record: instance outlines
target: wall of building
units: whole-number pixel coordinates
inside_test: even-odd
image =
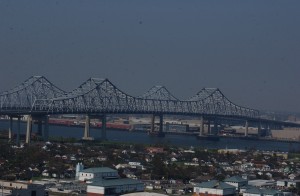
[[[41,195],[45,195],[45,186],[37,184],[26,183],[22,182],[16,182],[4,181],[0,181],[0,185],[4,187],[4,189],[6,189],[11,190],[13,195],[27,196],[31,196],[33,191],[34,192],[35,192],[37,196]]]
[[[223,190],[218,189],[204,188],[194,187],[194,192],[198,193],[199,195],[206,194],[206,192],[209,196],[216,195],[223,195]]]
[[[119,185],[114,187],[117,194],[128,192],[139,192],[144,191],[144,185],[142,184],[133,184],[131,185]],[[105,189],[104,187],[88,185],[87,188],[87,195],[90,196],[97,194],[95,195],[104,195],[105,191]]]
[[[200,194],[198,195],[201,196],[216,196],[231,195],[235,195],[235,188],[230,189],[226,189],[222,190],[223,189],[206,188],[194,187],[194,193]]]
[[[109,177],[116,177],[116,178],[118,177],[118,173],[116,172],[103,172],[93,173],[79,172],[79,181],[83,181],[91,179],[99,179]]]
[[[11,191],[13,192],[12,193],[13,195],[24,196],[32,196],[35,191],[35,195],[38,196],[44,196],[45,194],[45,190],[41,189],[34,189],[36,190],[28,189],[15,189]]]
[[[243,193],[243,196],[262,196],[259,194],[255,194],[247,193]]]
[[[92,173],[79,172],[79,181],[83,181],[87,180],[92,179],[94,178],[94,174]]]
[[[95,194],[100,195],[104,195],[105,191],[104,192],[104,187],[97,186],[93,186],[89,185],[87,187],[87,191],[88,195]]]

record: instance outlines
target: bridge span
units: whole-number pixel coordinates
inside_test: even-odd
[[[159,133],[163,136],[163,115],[178,115],[198,117],[201,123],[200,128],[200,135],[202,135],[204,123],[209,122],[218,123],[222,121],[243,122],[246,128],[245,136],[248,136],[248,127],[250,123],[253,124],[259,128],[263,125],[268,126],[278,126],[300,127],[300,124],[264,119],[260,118],[259,110],[252,109],[234,104],[217,88],[203,88],[195,95],[185,100],[180,100],[173,95],[163,86],[155,86],[145,93],[140,96],[132,96],[122,91],[107,79],[91,78],[84,82],[77,88],[70,92],[67,92],[61,89],[42,76],[32,76],[21,84],[10,90],[0,93],[0,115],[6,115],[10,117],[9,139],[11,139],[12,123],[13,119],[17,118],[19,123],[21,116],[28,115],[26,143],[30,143],[31,125],[33,120],[37,121],[39,125],[39,134],[43,135],[44,140],[48,140],[48,121],[49,115],[68,114],[83,114],[87,115],[84,135],[84,139],[90,139],[89,130],[90,118],[101,118],[103,127],[103,131],[102,138],[106,138],[105,128],[106,122],[106,115],[121,114],[148,114],[152,116],[152,127],[154,127],[154,122],[155,117],[159,117],[160,126]],[[17,142],[19,144],[19,129],[18,127]],[[44,129],[41,128],[44,123]],[[154,132],[154,128],[150,129]]]

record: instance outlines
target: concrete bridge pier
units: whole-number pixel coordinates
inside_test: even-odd
[[[248,120],[246,120],[245,125],[245,137],[248,137],[249,124]]]
[[[151,117],[151,125],[150,134],[156,133],[155,128],[155,117],[158,116],[159,118],[159,128],[157,136],[160,137],[164,137],[165,135],[165,133],[163,131],[163,114],[152,114]],[[169,124],[167,125],[166,123],[166,128],[169,129]]]
[[[207,126],[208,130],[207,129],[208,134],[211,134],[211,124],[209,119]]]
[[[202,115],[200,118],[200,131],[199,136],[202,136],[204,132],[204,119]]]
[[[85,122],[85,126],[84,135],[82,139],[85,140],[90,140],[90,116],[88,115],[87,114]]]
[[[151,128],[150,132],[152,132],[152,134],[155,130],[155,116],[153,113],[151,116]]]
[[[22,117],[18,116],[17,127],[17,133],[16,142],[17,146],[20,146],[20,130],[21,118]]]
[[[262,122],[258,122],[257,128],[258,130],[257,135],[258,133],[258,137],[261,137],[262,136],[261,123]]]
[[[44,141],[48,141],[49,139],[49,116],[46,115],[44,118],[44,130],[42,132],[42,136]]]
[[[163,129],[163,115],[161,115],[163,114],[159,115],[159,131],[158,136],[160,137],[164,136]]]
[[[268,136],[272,136],[272,129],[269,123],[267,126],[266,134],[267,138]]]
[[[107,122],[106,115],[103,115],[102,118],[102,126],[101,139],[103,140],[107,140],[106,125]]]
[[[27,120],[27,126],[26,135],[26,139],[25,143],[30,144],[31,140],[32,126],[32,116],[30,115],[28,115]]]
[[[42,127],[43,123],[43,121],[40,117],[38,120],[37,118],[38,127],[37,134],[38,136],[42,136],[43,134],[43,125]]]
[[[213,133],[214,135],[218,135],[218,123],[216,119],[214,121],[214,126]]]
[[[12,116],[8,117],[10,118],[10,123],[8,135],[9,141],[12,141],[12,136],[13,122],[13,117]]]
[[[166,122],[166,128],[165,126],[166,132],[169,132],[170,128],[170,123],[168,122]],[[188,128],[185,129],[188,130]]]

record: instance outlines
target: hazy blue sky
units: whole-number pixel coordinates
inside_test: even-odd
[[[33,75],[43,75],[58,86],[66,90],[71,90],[90,77],[108,78],[121,89],[133,95],[139,95],[154,85],[164,85],[178,98],[188,98],[204,87],[219,87],[225,95],[235,103],[254,108],[300,112],[300,1],[280,0],[263,1],[259,0],[243,1],[206,1],[144,0],[130,1],[72,0],[66,1],[0,0],[0,91],[8,90]]]

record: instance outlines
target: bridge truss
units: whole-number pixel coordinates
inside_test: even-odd
[[[220,115],[225,116],[248,117],[254,118],[259,115],[259,111],[248,108],[239,106],[229,101],[219,89],[211,88],[204,88],[194,96],[187,100],[180,100],[175,97],[163,86],[155,86],[141,96],[135,97],[127,94],[119,89],[107,79],[91,78],[84,82],[77,88],[72,91],[67,93],[54,85],[42,76],[33,76],[18,86],[10,90],[0,94],[0,114],[10,114],[14,113],[27,114],[41,113],[42,114],[66,114],[70,113],[75,114],[85,114],[114,113],[157,114],[195,115]]]
[[[31,110],[35,101],[39,99],[50,99],[54,97],[62,96],[66,92],[57,87],[49,81],[43,76],[32,76],[19,85],[12,89],[11,90],[0,93],[0,114],[4,112],[26,112],[30,113]]]
[[[155,86],[142,95],[137,97],[129,95],[119,89],[107,79],[91,78],[84,82],[77,88],[72,91],[67,93],[48,81],[45,77],[39,76],[33,76],[18,86],[10,90],[0,94],[0,114],[20,113],[25,114],[66,114],[70,113],[75,114],[111,114],[119,113],[154,114],[196,115],[212,115],[229,116],[253,118],[258,117],[259,113],[257,110],[239,106],[233,103],[228,99],[224,95],[219,89],[213,88],[204,88],[194,96],[187,100],[180,100],[174,96],[163,86]]]

